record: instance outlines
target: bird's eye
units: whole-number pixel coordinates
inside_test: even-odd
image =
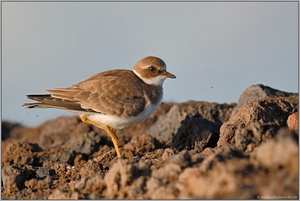
[[[150,72],[154,73],[156,70],[153,66],[150,66],[149,69]]]

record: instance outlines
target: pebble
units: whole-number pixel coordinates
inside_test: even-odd
[[[299,116],[298,112],[296,112],[290,115],[289,116],[287,120],[287,125],[290,131],[295,131],[293,132],[299,131]]]

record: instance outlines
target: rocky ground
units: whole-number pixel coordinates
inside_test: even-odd
[[[225,104],[191,101],[183,103],[164,103],[143,123],[129,129],[118,131],[119,143],[121,149],[122,159],[118,159],[110,139],[103,130],[83,123],[76,117],[62,117],[46,122],[35,128],[27,128],[20,125],[8,122],[2,122],[2,199],[9,199],[299,199],[298,146],[298,94],[279,91],[263,85],[252,85],[241,94],[238,103]]]

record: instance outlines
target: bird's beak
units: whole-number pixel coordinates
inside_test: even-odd
[[[166,71],[165,72],[163,75],[165,78],[170,78],[174,79],[177,77],[175,75]]]

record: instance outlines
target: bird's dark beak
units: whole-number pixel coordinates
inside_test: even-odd
[[[175,75],[166,71],[165,70],[164,77],[166,78],[170,78],[174,79],[177,77]]]

